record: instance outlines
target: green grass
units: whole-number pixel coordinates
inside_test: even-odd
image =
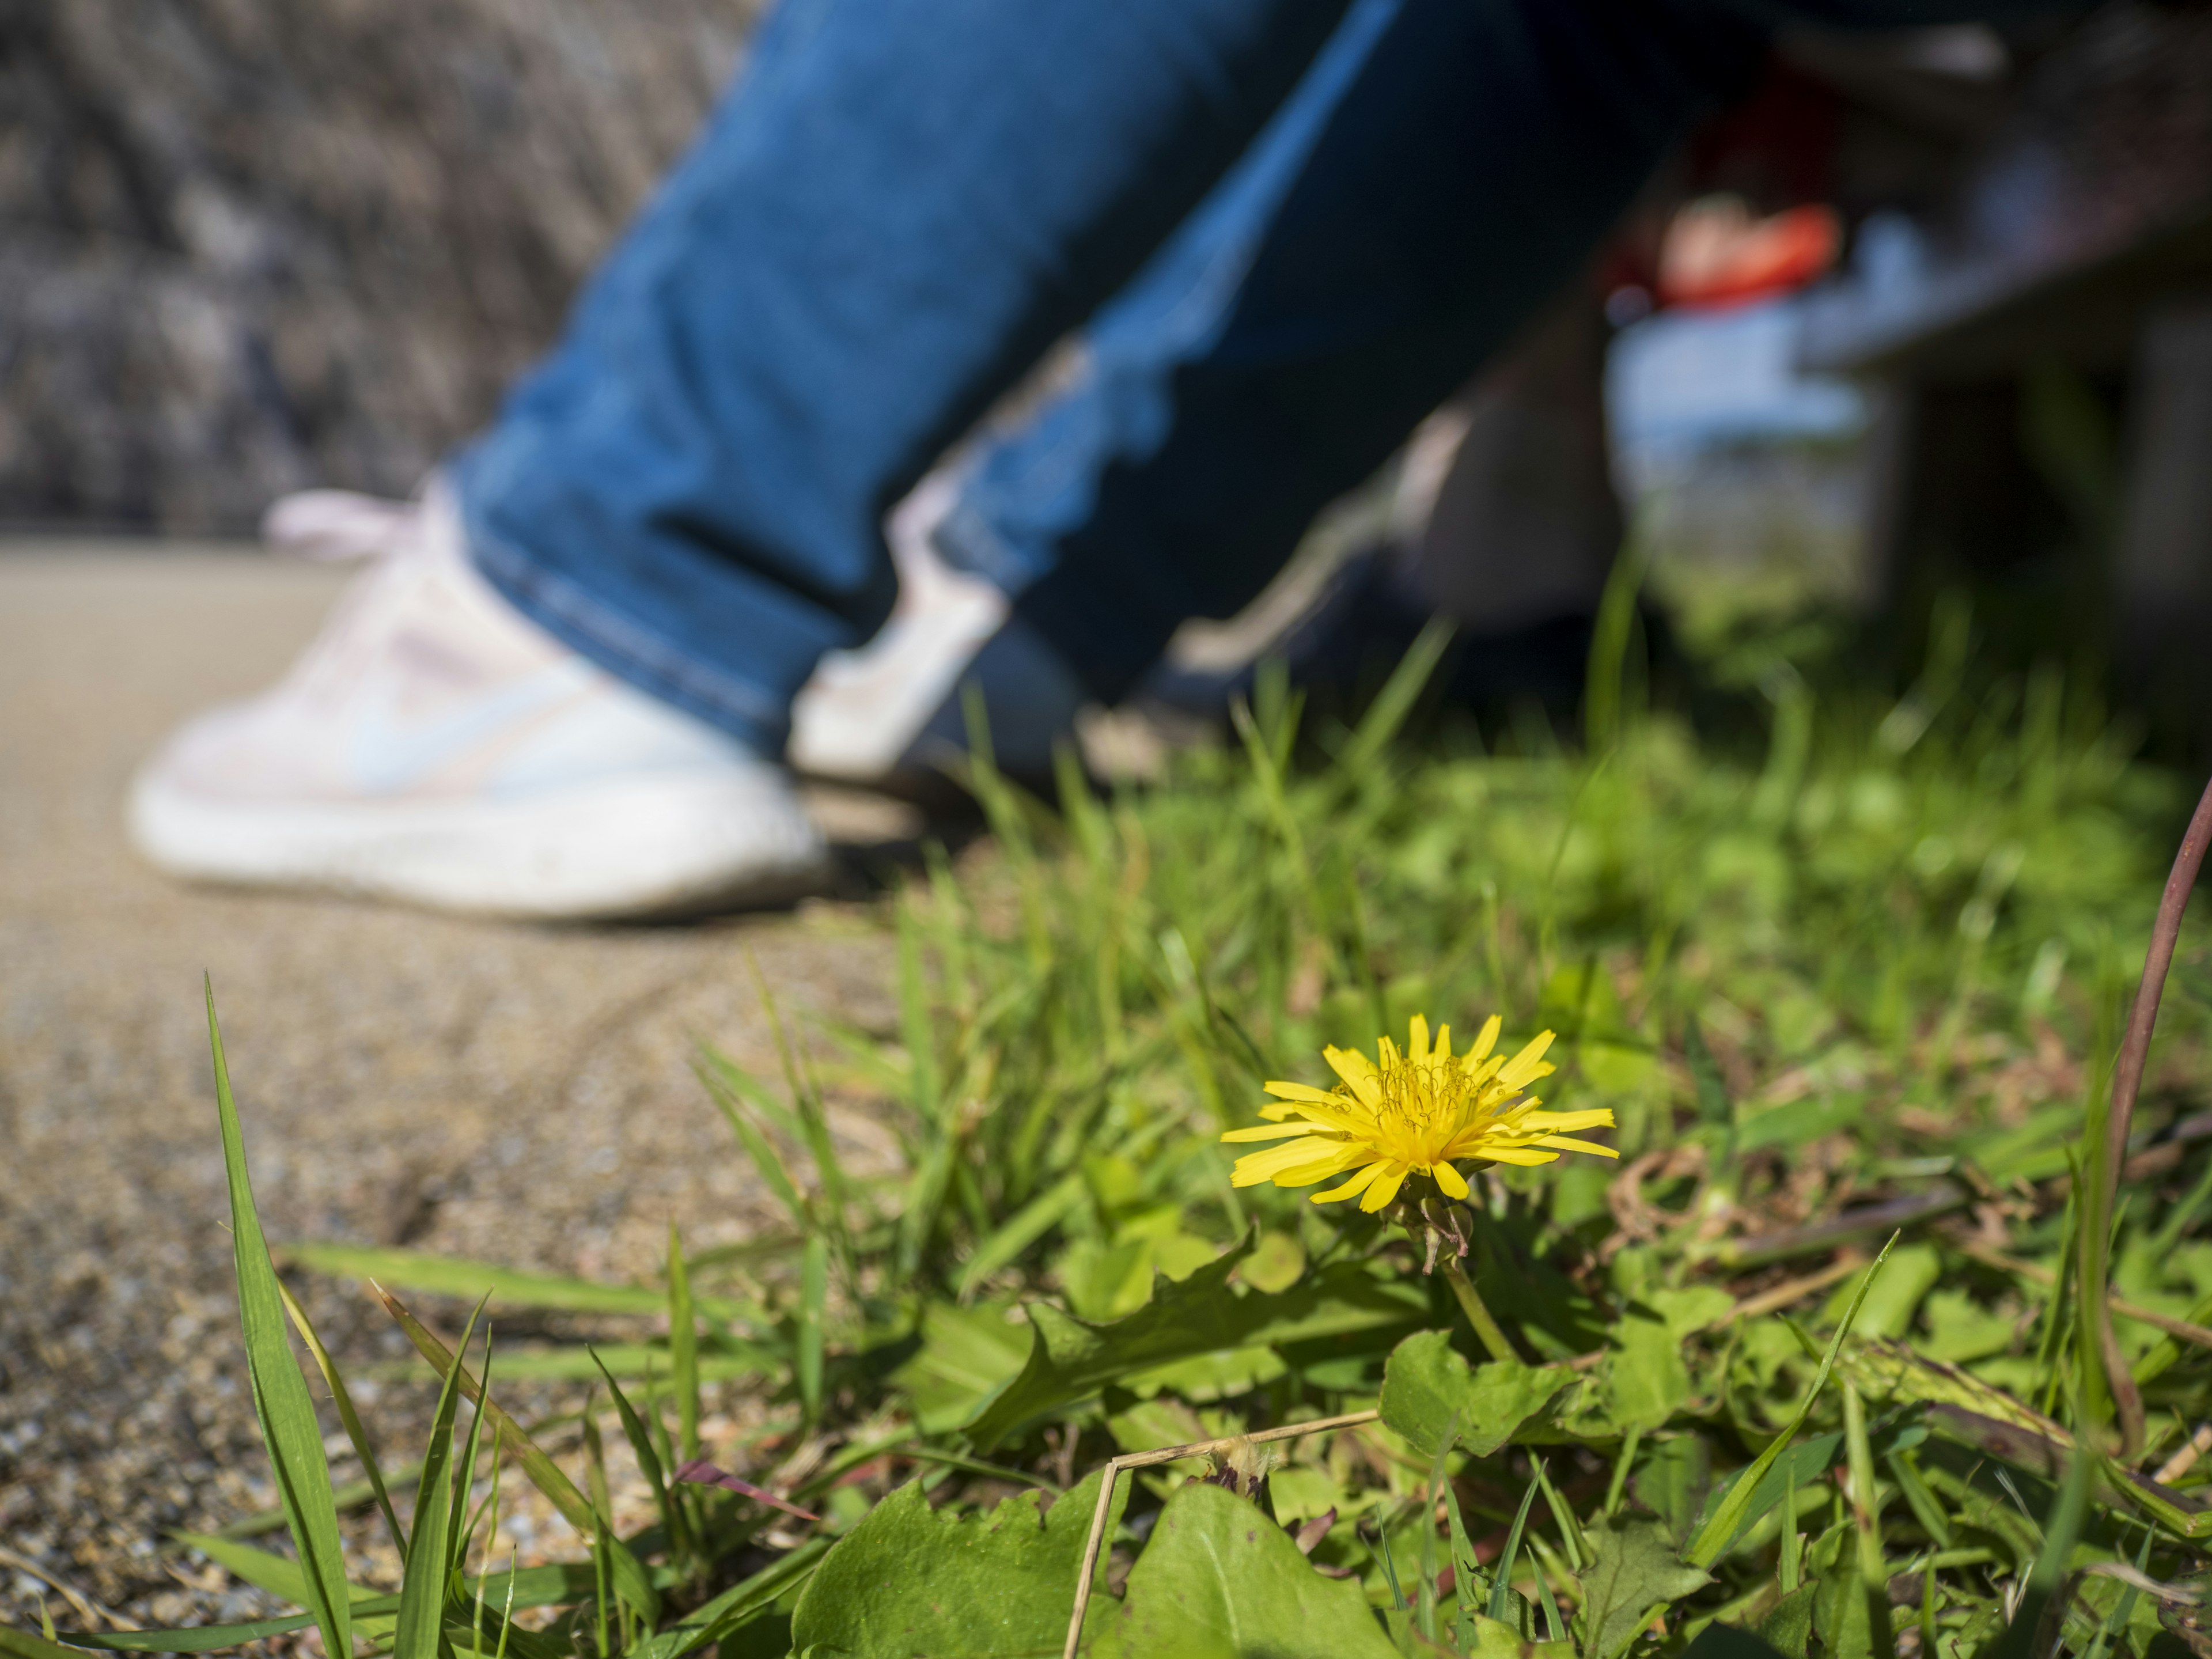
[[[1585,1659],[1679,1649],[1717,1620],[1799,1655],[2147,1652],[2161,1604],[2120,1569],[2170,1582],[2197,1570],[2197,1519],[2186,1492],[2134,1486],[2212,1412],[2212,1354],[2124,1319],[2117,1335],[2150,1405],[2150,1444],[2109,1462],[2106,1366],[2066,1286],[2088,1249],[2071,1200],[2189,789],[2152,769],[2054,673],[1978,683],[1954,628],[1901,698],[1822,679],[1782,633],[1729,647],[1737,701],[1706,729],[1644,705],[1621,626],[1593,674],[1595,740],[1585,750],[1525,725],[1498,750],[1401,732],[1437,641],[1425,641],[1357,728],[1310,728],[1279,680],[1266,682],[1229,745],[1181,756],[1162,784],[1042,805],[978,763],[972,782],[994,835],[957,866],[940,855],[883,908],[897,961],[898,1039],[781,1021],[780,1077],[702,1053],[702,1098],[787,1224],[774,1248],[671,1258],[661,1286],[596,1286],[395,1252],[293,1245],[294,1263],[426,1292],[671,1320],[600,1354],[526,1350],[469,1361],[392,1299],[444,1391],[403,1537],[405,1589],[380,1601],[334,1574],[335,1511],[313,1405],[278,1382],[291,1364],[226,1085],[223,1099],[250,1360],[298,1559],[225,1546],[357,1650],[552,1654],[1058,1653],[1099,1484],[1047,1501],[1116,1455],[1375,1408],[1378,1423],[1283,1443],[1260,1502],[1183,1481],[1200,1461],[1122,1476],[1109,1507],[1114,1568],[1090,1603],[1087,1653],[1477,1653],[1557,1638]],[[1377,1221],[1270,1188],[1233,1189],[1220,1131],[1250,1121],[1263,1079],[1320,1080],[1323,1043],[1365,1046],[1419,1012],[1467,1031],[1495,1010],[1513,1037],[1560,1032],[1547,1103],[1612,1107],[1625,1170],[1585,1159],[1490,1174],[1464,1217],[1472,1277],[1519,1358],[1491,1362],[1439,1275]],[[2212,1312],[2212,1138],[2198,1138],[2212,978],[2192,927],[2168,988],[2109,1255],[2112,1287],[2134,1305],[2200,1322]],[[586,1445],[619,1433],[649,1477],[657,1521],[617,1536],[598,1475],[557,1467],[478,1385],[487,1370],[599,1379]],[[785,1498],[819,1522],[675,1474],[698,1446],[702,1379],[757,1390],[825,1450]],[[556,1611],[511,1621],[471,1478],[495,1465],[538,1486],[587,1540],[587,1556],[516,1600]],[[823,1084],[873,1094],[904,1150],[897,1180],[861,1181],[836,1164]],[[53,1659],[49,1637],[0,1632],[0,1649]]]

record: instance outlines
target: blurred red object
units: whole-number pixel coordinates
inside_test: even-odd
[[[1834,208],[1819,204],[1795,207],[1769,216],[1754,218],[1740,198],[1723,196],[1700,198],[1680,207],[1667,227],[1659,252],[1656,298],[1662,306],[1729,306],[1801,288],[1832,269],[1841,252],[1844,226]]]

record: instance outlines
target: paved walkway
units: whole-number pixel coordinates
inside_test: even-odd
[[[29,1620],[40,1571],[136,1623],[222,1614],[219,1575],[202,1583],[154,1549],[165,1529],[221,1524],[251,1505],[260,1472],[240,1354],[200,989],[203,969],[213,975],[263,1212],[271,1236],[400,1242],[545,1269],[621,1276],[649,1271],[672,1214],[696,1247],[738,1237],[765,1212],[686,1066],[691,1039],[707,1036],[765,1069],[773,1062],[742,953],[750,949],[788,1003],[887,1024],[885,946],[866,908],[846,902],[679,928],[553,931],[433,917],[339,901],[182,890],[136,863],[120,836],[118,805],[131,767],[175,720],[203,704],[264,684],[306,641],[342,578],[222,549],[67,547],[0,551],[0,1620]],[[393,1335],[329,1288],[315,1302],[332,1338],[363,1355],[385,1351]],[[883,1133],[855,1114],[840,1130],[880,1150]]]

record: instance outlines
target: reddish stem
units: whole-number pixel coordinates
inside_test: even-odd
[[[2112,1215],[2130,1138],[2133,1115],[2165,982],[2177,945],[2183,916],[2212,836],[2212,782],[2208,782],[2179,848],[2158,910],[2147,958],[2114,1072],[2106,1128],[2104,1215]],[[2097,1335],[2121,1425],[2124,1454],[2131,1456],[2142,1448],[2144,1420],[2141,1396],[2113,1334],[2108,1284],[2094,1306]]]

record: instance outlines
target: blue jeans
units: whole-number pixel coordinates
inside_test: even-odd
[[[1053,341],[1088,321],[1088,369],[1074,388],[984,458],[939,539],[953,560],[991,576],[1100,696],[1115,696],[1147,666],[1183,617],[1231,613],[1274,573],[1316,507],[1364,476],[1589,253],[1691,117],[1748,81],[1776,15],[1919,23],[1938,9],[1922,0],[783,0],[702,137],[587,289],[561,343],[452,466],[474,558],[523,611],[611,672],[774,753],[785,740],[790,702],[823,651],[860,643],[881,624],[895,593],[882,514]]]

